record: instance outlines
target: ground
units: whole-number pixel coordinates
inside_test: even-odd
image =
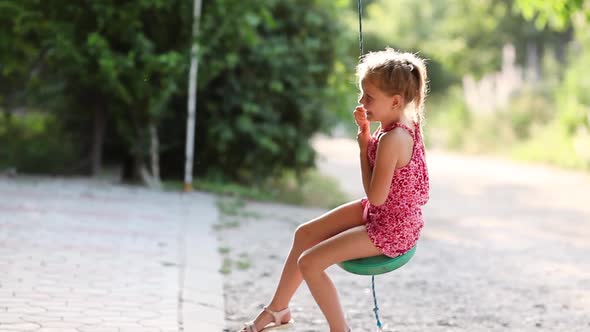
[[[82,179],[40,178],[20,175],[15,178],[0,177],[0,332],[28,331],[45,332],[156,332],[237,330],[243,322],[253,318],[272,295],[296,227],[326,210],[247,201],[243,207],[233,200],[221,199],[217,218],[216,198],[202,193],[181,194]],[[380,315],[388,331],[420,332],[455,331],[520,331],[565,332],[590,331],[590,175],[540,166],[518,164],[486,157],[470,157],[429,150],[428,159],[432,183],[431,198],[424,210],[425,226],[414,258],[403,268],[376,278]],[[355,141],[323,138],[313,142],[320,153],[319,170],[336,178],[350,197],[362,197]],[[369,278],[350,274],[335,266],[328,270],[340,291],[341,300],[354,332],[375,330]],[[291,304],[296,325],[291,331],[328,331],[323,317],[303,283]]]
[[[403,268],[376,278],[381,320],[385,323],[385,331],[470,331],[590,331],[590,325],[590,221],[590,175],[540,166],[518,164],[486,157],[468,157],[433,151],[428,156],[432,184],[431,199],[424,210],[426,223],[415,257]],[[218,234],[226,260],[225,293],[227,326],[229,331],[238,330],[244,322],[253,318],[270,299],[297,225],[326,211],[267,203],[249,202],[237,214],[220,222]],[[327,270],[340,292],[341,301],[353,331],[371,331],[376,330],[370,288],[370,278],[347,273],[335,266]],[[351,197],[360,197],[362,193],[354,142],[344,139],[319,139],[315,143],[321,155],[320,169],[326,174],[336,177]],[[296,324],[292,331],[327,331],[327,324],[304,283],[294,297],[291,306]]]
[[[213,198],[199,193],[186,194],[154,191],[145,188],[81,179],[66,179],[19,176],[15,178],[0,177],[0,332],[28,331],[43,332],[170,332],[187,331],[202,331],[204,326],[217,326],[221,332],[223,321],[222,282],[215,267],[219,262],[215,238],[208,232],[217,216]]]

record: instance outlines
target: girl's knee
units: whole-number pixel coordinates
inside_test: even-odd
[[[304,277],[308,274],[316,271],[323,270],[317,263],[317,259],[314,258],[312,252],[311,254],[310,250],[305,250],[299,257],[297,263],[298,268],[301,273]]]
[[[295,229],[294,240],[295,244],[303,245],[309,243],[311,243],[312,233],[309,226],[310,225],[304,224],[298,226],[296,230]]]
[[[313,263],[307,251],[304,251],[299,257],[297,263],[298,268],[300,272],[304,275],[310,271],[313,265]]]

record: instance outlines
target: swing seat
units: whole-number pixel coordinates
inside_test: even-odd
[[[383,255],[381,255],[345,261],[338,264],[341,268],[348,272],[359,275],[378,275],[393,271],[405,265],[413,256],[416,250],[416,245],[407,252],[399,256],[393,258]]]

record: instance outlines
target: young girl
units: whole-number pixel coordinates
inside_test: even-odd
[[[255,320],[245,325],[242,332],[259,332],[287,326],[292,321],[288,305],[299,285],[305,280],[314,298],[327,320],[331,332],[350,332],[335,287],[325,271],[331,265],[348,260],[384,254],[393,257],[403,254],[415,245],[423,225],[421,206],[427,202],[429,197],[429,182],[421,130],[422,114],[426,90],[426,70],[424,62],[413,54],[398,52],[389,48],[379,52],[373,52],[363,56],[357,68],[361,93],[359,104],[353,112],[358,129],[357,139],[360,149],[360,160],[362,179],[366,197],[343,205],[298,227],[294,235],[294,240],[273,298]],[[370,122],[379,122],[380,126],[372,136],[370,133]]]

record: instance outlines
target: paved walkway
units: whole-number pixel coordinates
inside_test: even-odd
[[[52,180],[31,178],[17,179],[0,178],[0,332],[16,331],[61,332],[103,332],[120,331],[131,332],[222,331],[224,324],[224,307],[218,248],[211,226],[218,219],[213,197],[199,193],[184,194],[155,192],[143,188],[113,185],[82,180]]]

